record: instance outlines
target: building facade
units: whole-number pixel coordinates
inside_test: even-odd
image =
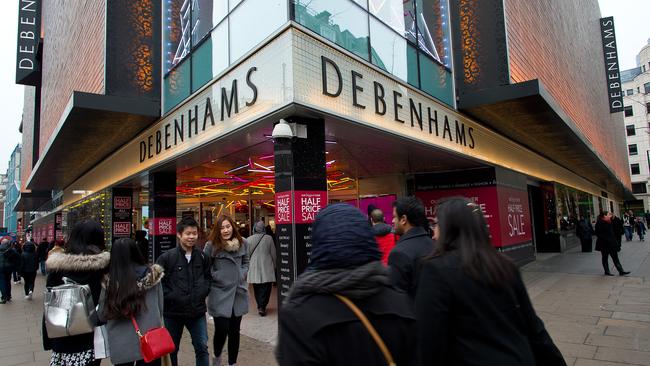
[[[431,0],[227,0],[108,1],[88,0],[82,3],[42,2],[42,15],[39,68],[23,78],[33,85],[26,88],[23,124],[23,183],[18,209],[47,211],[35,224],[43,236],[62,234],[81,219],[94,218],[105,224],[107,241],[143,230],[149,235],[151,259],[175,245],[174,223],[183,216],[196,217],[204,237],[219,214],[229,213],[245,235],[256,220],[263,219],[275,230],[282,265],[279,270],[282,295],[308,261],[310,224],[321,207],[331,202],[347,202],[365,211],[370,204],[383,208],[389,222],[394,198],[416,194],[423,202],[432,217],[437,198],[461,194],[479,203],[488,220],[494,245],[522,264],[534,259],[536,251],[561,251],[574,244],[573,226],[580,215],[593,218],[600,210],[615,211],[631,192],[624,135],[614,127],[622,121],[622,113],[609,114],[597,0],[581,0],[579,7],[560,0],[525,2],[510,0],[463,1]],[[280,122],[291,135],[272,135]],[[69,50],[84,48],[84,59]]]
[[[4,218],[3,225],[7,230],[10,233],[18,234],[18,226],[21,215],[13,209],[18,200],[20,191],[20,176],[21,146],[19,143],[13,151],[10,158],[6,175],[7,176],[6,195],[4,206]]]
[[[624,95],[624,120],[629,162],[629,166],[635,200],[626,203],[629,207],[638,213],[650,210],[650,195],[648,191],[648,182],[650,177],[650,56],[650,42],[644,46],[636,57],[637,67],[623,71],[621,75],[622,87]]]
[[[3,224],[5,223],[6,213],[7,213],[6,209],[7,191],[8,183],[7,174],[0,174],[0,218]],[[0,229],[0,233],[7,233],[7,228],[4,226]]]

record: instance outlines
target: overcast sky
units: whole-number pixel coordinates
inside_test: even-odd
[[[1,0],[0,5],[0,49],[5,50],[5,57],[0,58],[0,90],[0,131],[2,138],[0,145],[0,172],[6,172],[10,155],[14,148],[21,140],[21,134],[17,131],[22,117],[23,99],[23,86],[15,84],[15,65],[18,0]],[[650,31],[647,27],[650,10],[650,0],[599,0],[602,16],[614,16],[616,33],[618,43],[619,59],[622,69],[628,69],[636,66],[635,56],[646,43],[650,35]],[[557,0],[561,1],[574,1],[572,0]]]

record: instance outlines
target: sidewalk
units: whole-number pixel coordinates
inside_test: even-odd
[[[566,358],[568,365],[591,366],[650,365],[650,238],[648,243],[634,241],[623,244],[623,250],[620,254],[623,266],[632,273],[627,277],[607,277],[602,275],[599,252],[580,253],[575,250],[561,254],[540,254],[537,261],[529,264],[522,269],[523,275],[535,307],[554,340]],[[22,365],[35,365],[44,366],[49,364],[49,352],[42,351],[41,336],[42,296],[44,277],[38,274],[34,301],[23,300],[22,285],[12,285],[13,302],[0,306],[0,366]],[[251,297],[251,310],[242,323],[242,336],[238,364],[243,366],[276,365],[272,349],[277,340],[277,308],[274,291],[267,317],[259,317],[256,312],[254,302]],[[194,357],[189,335],[185,332],[179,357],[181,365],[194,365]],[[209,347],[212,351],[213,324],[209,319]],[[105,361],[103,365],[111,364]]]

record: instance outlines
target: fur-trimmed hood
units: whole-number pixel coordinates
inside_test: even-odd
[[[74,272],[96,271],[105,269],[109,266],[110,260],[110,252],[103,252],[95,255],[87,255],[64,253],[51,253],[46,261],[46,267],[48,271],[57,272],[69,271]]]
[[[140,291],[146,291],[154,287],[159,284],[164,276],[164,268],[157,264],[155,264],[147,268],[145,275],[137,281],[137,286]],[[104,277],[102,283],[102,287],[107,288],[110,277],[107,273]]]

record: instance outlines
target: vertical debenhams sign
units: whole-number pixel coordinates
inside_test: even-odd
[[[618,60],[617,49],[613,17],[600,18],[600,24],[606,75],[606,80],[608,91],[610,113],[620,112],[623,111],[623,99],[620,75],[620,70]]]
[[[17,43],[16,76],[16,83],[26,85],[36,85],[39,81],[40,67],[40,63],[37,57],[38,47],[40,41],[41,21],[41,0],[19,0]]]

